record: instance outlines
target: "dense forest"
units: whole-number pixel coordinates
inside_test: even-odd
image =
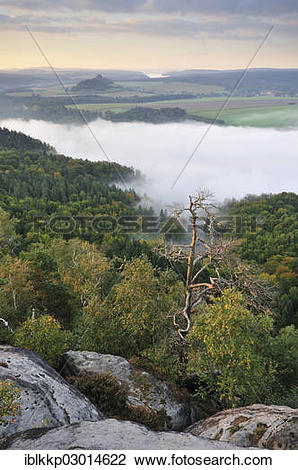
[[[50,146],[50,145],[39,140],[23,134],[22,132],[11,131],[6,128],[0,128],[0,149],[2,148],[19,150],[23,152],[27,150],[36,151],[48,152],[55,153],[54,148]]]
[[[243,201],[229,203],[222,208],[223,214],[240,216],[245,220],[249,215],[260,219],[255,230],[245,227],[238,233],[217,235],[212,255],[200,251],[192,274],[198,285],[204,287],[200,301],[193,309],[187,335],[180,337],[172,318],[178,318],[182,324],[187,282],[187,259],[169,256],[170,245],[165,232],[150,238],[141,233],[131,235],[115,230],[98,230],[73,227],[69,230],[52,230],[47,221],[57,216],[77,217],[130,216],[141,218],[153,214],[152,209],[143,210],[138,196],[132,189],[122,190],[115,184],[141,177],[133,169],[110,163],[74,159],[49,152],[49,147],[24,135],[2,130],[0,161],[0,318],[0,343],[8,343],[37,351],[55,367],[59,366],[62,354],[70,348],[120,355],[158,375],[186,394],[190,394],[211,412],[232,406],[255,403],[274,403],[298,407],[297,258],[297,195],[290,193],[246,197]],[[36,218],[43,220],[36,229]],[[222,253],[223,246],[225,250],[224,263]],[[215,278],[219,287],[214,289]]]
[[[106,111],[103,118],[116,122],[118,121],[123,122],[137,121],[155,123],[172,122],[182,121],[188,118],[186,111],[178,107],[158,108],[158,109],[146,107],[139,106],[131,109],[127,111],[117,113],[110,111]]]
[[[0,115],[2,119],[15,118],[19,118],[27,120],[33,119],[40,120],[49,121],[57,123],[82,123],[82,117],[80,111],[75,108],[67,108],[60,100],[49,98],[41,100],[39,97],[34,97],[29,99],[11,97],[4,95],[0,95]],[[98,118],[100,113],[93,111],[84,111],[84,119],[89,122]]]
[[[109,111],[105,111],[102,115],[103,118],[115,122],[147,122],[156,124],[170,122],[179,122],[187,120],[194,120],[208,123],[212,123],[214,119],[206,117],[202,117],[190,114],[187,113],[184,109],[177,107],[151,108],[142,106],[137,106],[127,111],[117,112]],[[225,124],[223,120],[217,119],[217,125]]]
[[[278,288],[278,294],[275,299],[273,307],[277,315],[276,320],[278,327],[294,324],[298,329],[298,260],[297,256],[298,248],[298,196],[293,193],[283,193],[274,195],[248,196],[242,200],[233,204],[229,209],[229,213],[241,217],[243,232],[239,235],[241,239],[241,247],[240,252],[242,258],[260,266],[263,276],[271,280]],[[251,225],[252,219],[256,225],[252,229]]]
[[[40,149],[36,152],[36,140],[19,133],[2,130],[3,140],[0,146],[0,195],[1,207],[17,220],[18,232],[23,236],[30,232],[36,219],[44,219],[49,216],[61,215],[83,217],[107,214],[114,216],[132,214],[136,213],[138,197],[132,189],[122,190],[117,187],[116,183],[129,185],[133,181],[141,179],[141,174],[131,168],[125,167],[113,162],[91,162],[86,160],[69,158],[52,152],[49,154],[50,147],[39,142]]]

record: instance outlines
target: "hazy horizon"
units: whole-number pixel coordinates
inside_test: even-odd
[[[58,70],[72,71],[79,70],[95,70],[117,71],[140,72],[154,72],[161,73],[165,72],[186,71],[194,70],[199,71],[225,71],[244,70],[244,67],[232,68],[206,68],[202,67],[194,68],[183,68],[173,67],[166,69],[160,69],[152,67],[134,69],[124,68],[106,68],[83,66],[81,67],[78,66],[74,67],[59,67],[55,69]],[[50,66],[29,66],[27,67],[18,67],[4,68],[0,67],[0,70],[6,71],[41,70],[47,71],[53,73],[49,67]],[[298,70],[298,66],[294,67],[287,67],[269,66],[267,67],[252,67],[248,70]]]

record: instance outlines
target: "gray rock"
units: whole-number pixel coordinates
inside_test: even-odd
[[[122,357],[106,354],[99,354],[95,352],[83,351],[70,351],[65,354],[65,364],[63,370],[63,375],[75,375],[82,371],[86,371],[96,373],[109,373],[118,379],[118,381],[126,387],[128,392],[128,403],[135,406],[147,406],[156,411],[164,409],[167,415],[170,419],[170,428],[165,422],[165,430],[181,430],[192,423],[207,416],[199,407],[184,397],[177,398],[169,386],[149,373],[140,369],[133,367],[127,360]]]
[[[101,419],[103,416],[90,401],[68,383],[45,361],[37,354],[21,348],[15,348],[11,346],[0,346],[0,380],[12,380],[20,390],[21,395],[20,402],[20,414],[14,423],[9,423],[5,425],[0,425],[0,437],[11,435],[17,432],[33,428],[59,426],[85,420],[93,421]]]
[[[293,409],[285,406],[265,405],[258,404],[239,408],[231,409],[218,413],[202,422],[197,423],[189,427],[187,431],[197,436],[205,438],[228,442],[243,447],[256,446],[271,449],[298,449],[298,409]]]
[[[148,430],[145,426],[127,421],[120,421],[113,419],[107,419],[96,422],[82,422],[48,430],[49,429],[32,430],[17,434],[6,439],[0,440],[0,449],[45,450],[70,450],[79,449],[98,450],[102,449],[125,450],[133,449],[136,450],[144,449],[149,450],[193,449],[202,450],[224,450],[239,449],[236,445],[199,438],[190,434],[173,432],[156,432]]]

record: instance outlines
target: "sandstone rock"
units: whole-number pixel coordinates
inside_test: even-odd
[[[127,360],[122,357],[85,351],[70,351],[65,354],[65,364],[63,370],[63,375],[75,375],[82,371],[86,371],[96,373],[109,373],[118,379],[121,384],[125,385],[128,391],[128,403],[135,406],[147,406],[156,411],[164,409],[170,420],[170,430],[180,430],[201,418],[205,418],[206,414],[201,409],[182,397],[177,398],[169,386],[149,373],[133,367]],[[168,425],[165,422],[165,430],[169,429]]]
[[[237,446],[222,442],[212,441],[184,433],[170,432],[156,432],[148,430],[145,426],[127,421],[120,421],[113,419],[106,419],[96,422],[82,422],[48,430],[44,429],[26,431],[22,433],[18,433],[8,438],[0,440],[0,449],[61,450],[87,449],[90,450],[111,449],[115,450],[144,449],[169,450],[173,449],[224,450],[238,449]]]
[[[9,423],[5,425],[0,425],[0,437],[7,436],[23,430],[34,428],[60,426],[85,420],[93,421],[101,419],[103,416],[90,401],[74,388],[67,383],[52,367],[37,354],[21,348],[16,348],[9,346],[0,346],[0,380],[4,380],[8,379],[14,381],[20,390],[21,394],[20,404],[21,404],[20,414],[14,423]]]
[[[243,447],[256,446],[271,449],[298,449],[298,410],[284,406],[266,405],[257,404],[240,408],[230,409],[216,414],[203,421],[190,426],[187,431],[197,436],[205,438],[228,442]]]

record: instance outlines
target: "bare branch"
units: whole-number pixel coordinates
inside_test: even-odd
[[[12,329],[6,320],[2,318],[0,318],[0,322],[2,322],[8,330],[12,333],[13,333],[13,330]]]

